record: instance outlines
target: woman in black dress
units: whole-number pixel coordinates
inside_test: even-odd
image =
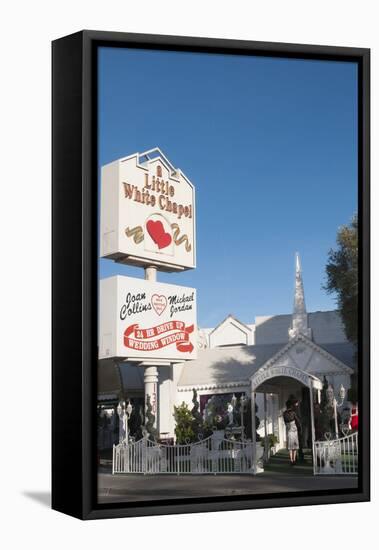
[[[283,418],[285,423],[286,428],[287,442],[287,448],[289,452],[290,461],[291,465],[294,465],[296,461],[296,455],[299,448],[299,439],[300,421],[295,411],[296,407],[296,403],[289,399],[286,403],[286,409],[283,414]]]

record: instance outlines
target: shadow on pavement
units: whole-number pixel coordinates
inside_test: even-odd
[[[24,491],[22,494],[27,497],[44,506],[51,507],[51,493],[49,492],[37,491]]]

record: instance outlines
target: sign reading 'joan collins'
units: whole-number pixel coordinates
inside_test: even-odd
[[[99,327],[100,331],[99,340],[100,345],[99,354],[100,359],[116,357],[132,360],[141,360],[154,359],[180,361],[196,358],[196,289],[122,276],[115,276],[100,280],[100,309],[101,313]]]
[[[136,153],[103,166],[101,174],[101,256],[120,262],[135,265],[156,265],[160,270],[173,271],[195,268],[195,195],[194,186],[179,169],[175,169],[158,148],[144,153]]]

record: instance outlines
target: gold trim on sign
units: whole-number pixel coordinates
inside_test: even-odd
[[[184,241],[185,243],[185,248],[187,252],[190,252],[192,248],[191,243],[190,245],[189,240],[187,234],[182,235],[179,239],[178,237],[180,230],[178,224],[174,223],[170,225],[173,230],[173,237],[174,243],[178,246],[180,246]]]
[[[142,226],[137,226],[131,229],[128,226],[125,230],[125,233],[127,237],[133,237],[135,244],[140,244],[144,239],[144,234]]]
[[[175,245],[179,246],[183,243],[185,243],[185,248],[188,253],[192,250],[192,246],[189,241],[187,233],[179,237],[180,231],[179,225],[176,223],[172,223],[171,227],[173,231],[173,240]],[[128,227],[124,230],[127,237],[132,237],[135,243],[136,244],[140,244],[144,239],[144,232],[142,226],[137,226],[132,229]]]

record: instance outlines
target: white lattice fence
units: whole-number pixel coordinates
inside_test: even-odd
[[[179,475],[192,474],[253,474],[253,448],[251,442],[242,442],[218,437],[214,435],[196,443],[181,445],[167,445],[154,443],[146,438],[127,444],[122,443],[113,446],[113,473],[152,474],[175,474]]]
[[[342,474],[349,475],[353,475],[358,474],[358,431],[347,436],[334,440],[318,441],[314,443],[314,473],[317,475],[338,475]]]

